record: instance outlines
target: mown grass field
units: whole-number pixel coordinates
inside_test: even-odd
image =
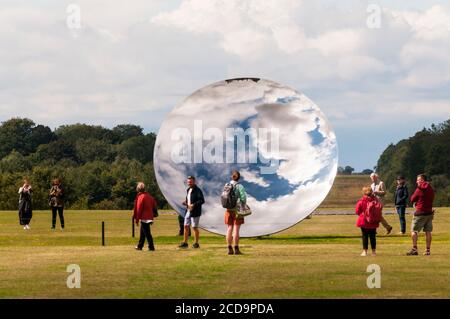
[[[333,207],[346,207],[353,206],[356,201],[361,197],[361,193],[362,187],[366,186],[370,186],[371,182],[369,175],[337,175],[335,179],[332,187],[330,191],[320,207],[322,208]],[[385,204],[389,206],[393,206],[393,194],[387,192],[385,199]],[[411,188],[410,191],[414,191]]]
[[[315,216],[281,233],[267,237],[242,240],[243,256],[227,256],[223,237],[202,231],[201,249],[178,250],[177,220],[175,215],[161,214],[152,229],[155,238],[156,252],[133,250],[137,239],[131,238],[130,211],[66,211],[67,230],[50,231],[50,212],[35,212],[30,231],[23,230],[18,224],[17,212],[0,212],[0,298],[7,298],[450,298],[450,209],[439,209],[436,217],[432,256],[404,256],[410,246],[410,238],[398,235],[384,236],[384,230],[380,230],[378,257],[360,257],[361,241],[354,216]],[[67,276],[66,267],[70,264],[78,264],[81,268],[81,289],[69,289],[66,285]],[[368,264],[381,265],[381,289],[369,289],[366,284]],[[106,247],[101,246],[101,220],[106,222]],[[394,232],[398,231],[398,223],[395,215],[388,215],[387,219],[395,226]],[[423,252],[424,240],[421,235],[419,249]]]

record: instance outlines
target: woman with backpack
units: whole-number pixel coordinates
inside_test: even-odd
[[[19,194],[19,220],[21,226],[22,224],[25,231],[30,229],[29,225],[32,217],[32,204],[31,200],[32,194],[32,189],[30,184],[28,180],[24,178],[24,183],[22,187],[20,187],[18,192]]]
[[[379,226],[382,214],[382,205],[373,193],[373,189],[369,186],[367,187],[363,187],[362,191],[364,196],[357,202],[356,206],[355,211],[358,216],[356,226],[360,228],[362,233],[363,251],[360,256],[368,256],[368,250],[369,238],[372,251],[372,255],[375,256],[376,254],[376,230]]]
[[[242,254],[239,248],[239,231],[242,224],[244,224],[244,217],[239,215],[238,214],[238,205],[245,205],[247,198],[245,190],[243,186],[238,182],[240,178],[240,174],[237,170],[233,170],[231,177],[231,181],[229,183],[234,191],[238,200],[234,208],[227,208],[225,215],[225,223],[227,226],[227,232],[226,239],[228,246],[228,255],[234,255],[232,254],[238,255]],[[233,240],[234,238],[234,251],[232,246]]]

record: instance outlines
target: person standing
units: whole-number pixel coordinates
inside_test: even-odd
[[[135,248],[137,250],[142,250],[146,239],[148,244],[148,251],[154,251],[155,249],[153,239],[151,233],[150,227],[153,223],[154,218],[158,216],[157,207],[157,203],[155,199],[146,191],[144,182],[139,182],[136,189],[137,193],[134,203],[133,215],[136,225],[139,226],[139,220],[141,224],[140,229],[140,238],[138,244]]]
[[[238,255],[242,254],[239,248],[239,240],[240,238],[239,233],[241,225],[244,224],[244,217],[238,215],[238,205],[245,205],[247,200],[246,191],[242,184],[239,183],[240,175],[241,174],[236,170],[232,172],[230,184],[232,185],[237,198],[236,208],[231,209],[227,209],[225,213],[225,223],[227,226],[227,230],[226,239],[228,247],[228,255],[234,255],[232,254]],[[234,252],[232,245],[234,239]]]
[[[56,223],[56,218],[57,214],[59,215],[60,223],[61,230],[63,230],[65,226],[63,213],[64,207],[64,200],[65,194],[60,180],[61,179],[57,178],[52,181],[52,186],[50,190],[50,197],[49,204],[52,210],[52,225],[51,229],[54,230]]]
[[[24,230],[29,230],[31,226],[29,226],[32,216],[32,188],[28,180],[24,179],[24,183],[22,187],[20,187],[18,192],[19,194],[19,219],[20,225],[23,225]]]
[[[193,248],[200,248],[199,241],[199,225],[200,217],[202,213],[202,206],[205,202],[203,194],[200,188],[196,185],[196,181],[194,176],[188,176],[187,181],[188,188],[187,193],[185,200],[182,204],[186,207],[185,214],[184,223],[183,242],[179,246],[179,248],[188,248],[188,241],[189,229],[191,225],[194,233],[194,241]]]
[[[373,195],[375,195],[381,204],[384,206],[384,198],[386,194],[386,188],[384,182],[380,180],[379,175],[375,173],[371,173],[370,177],[372,181],[371,187],[372,189]],[[389,234],[390,234],[393,228],[386,220],[383,216],[380,222],[386,230],[388,235]]]
[[[184,217],[180,214],[178,214],[178,219],[179,229],[178,236],[183,236],[184,234]],[[189,226],[189,231],[188,236],[191,236],[191,230]]]
[[[406,255],[418,255],[417,240],[418,242],[418,233],[423,229],[426,236],[426,251],[423,255],[430,255],[432,237],[433,223],[432,223],[434,216],[433,203],[435,194],[433,189],[429,183],[425,174],[419,174],[416,179],[417,187],[410,200],[415,206],[414,216],[412,221],[411,234],[413,245],[412,249]]]
[[[406,210],[407,200],[409,196],[408,189],[406,185],[405,178],[402,176],[398,176],[397,179],[397,185],[394,197],[394,202],[397,214],[398,214],[400,222],[401,234],[405,236],[406,230],[406,221],[405,214]]]
[[[377,255],[376,254],[376,230],[379,226],[379,221],[374,221],[372,222],[367,218],[369,213],[369,205],[373,206],[372,211],[378,214],[380,220],[381,218],[381,214],[382,206],[377,197],[374,195],[371,187],[367,186],[362,188],[363,196],[357,203],[355,208],[355,212],[358,216],[356,226],[361,228],[362,235],[363,251],[360,256],[368,256],[368,251],[369,239],[371,247],[373,256]]]

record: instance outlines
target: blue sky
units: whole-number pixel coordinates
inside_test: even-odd
[[[15,116],[27,117],[52,127],[76,122],[113,126],[124,122],[140,124],[147,131],[157,131],[167,113],[184,98],[200,87],[228,78],[247,76],[267,78],[287,85],[300,91],[316,102],[330,121],[337,135],[341,165],[351,165],[357,169],[372,168],[387,145],[408,137],[424,127],[447,120],[450,116],[450,1],[369,1],[365,0],[313,1],[278,0],[274,1],[239,0],[135,1],[131,4],[117,1],[21,1],[3,0],[0,13],[0,121]],[[81,28],[69,28],[67,22],[73,12],[66,12],[70,3],[79,5]],[[367,10],[369,4],[379,4],[379,28],[368,28],[367,20],[371,17]]]

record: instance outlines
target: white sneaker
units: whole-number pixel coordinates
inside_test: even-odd
[[[30,228],[30,226],[29,225],[25,225],[25,226],[28,231]]]
[[[25,230],[27,230],[26,224],[23,228]]]
[[[367,252],[365,251],[363,251],[360,256],[364,256],[362,257],[368,256]]]

